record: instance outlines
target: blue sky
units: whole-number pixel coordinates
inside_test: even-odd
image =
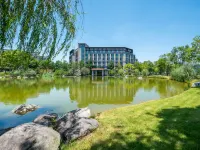
[[[84,31],[79,31],[77,38],[74,42],[72,47],[76,48],[78,42],[82,42],[86,43],[90,46],[123,46],[128,47],[133,49],[139,61],[143,61],[148,60],[154,61],[158,59],[160,55],[171,51],[174,46],[179,46],[183,45],[190,44],[192,40],[196,35],[200,35],[200,0],[83,0],[83,5],[85,13],[84,24]]]

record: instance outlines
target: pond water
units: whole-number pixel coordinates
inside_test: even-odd
[[[173,81],[169,80],[159,79],[147,79],[139,80],[135,78],[123,78],[123,79],[104,77],[83,77],[79,78],[66,78],[50,80],[39,79],[29,80],[10,80],[0,81],[0,130],[6,128],[11,127],[27,122],[31,121],[40,114],[51,112],[57,113],[61,115],[76,108],[89,107],[93,114],[109,109],[123,106],[136,104],[150,100],[163,98],[172,96],[180,93],[187,89],[187,85],[186,84]],[[13,108],[21,104],[35,104],[40,106],[40,108],[33,112],[28,113],[22,116],[14,114],[11,112]]]

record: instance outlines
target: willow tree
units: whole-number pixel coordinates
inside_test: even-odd
[[[83,9],[82,8],[81,0],[0,0],[0,50],[2,51],[5,49],[13,49],[11,48],[19,49],[33,53],[39,53],[47,56],[51,59],[62,51],[65,56],[69,47],[77,32],[78,24],[81,18]]]

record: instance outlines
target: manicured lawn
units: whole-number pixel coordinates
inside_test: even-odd
[[[123,149],[132,150],[156,149],[157,150],[190,149],[200,149],[200,89],[190,89],[179,95],[170,98],[159,100],[147,102],[142,104],[109,110],[102,113],[96,117],[100,124],[99,128],[91,134],[85,137],[80,140],[73,142],[67,146],[61,147],[66,150],[81,150],[85,149],[98,150],[103,150],[114,149],[119,150]]]

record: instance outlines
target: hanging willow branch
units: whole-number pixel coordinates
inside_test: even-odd
[[[0,47],[1,51],[7,48],[15,48],[26,51],[32,53],[36,52],[49,57],[52,58],[58,54],[62,51],[66,54],[67,49],[68,50],[71,43],[74,38],[77,31],[77,23],[79,19],[83,15],[82,11],[83,11],[82,7],[81,0],[0,0]]]

